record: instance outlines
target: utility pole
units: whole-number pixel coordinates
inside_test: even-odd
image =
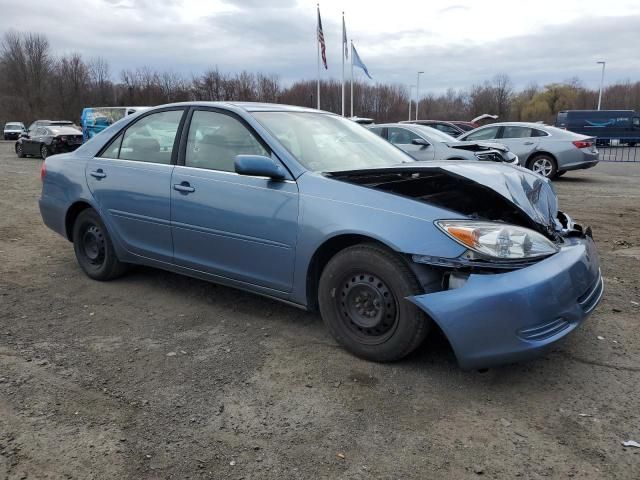
[[[411,121],[412,117],[411,112],[412,114],[412,90],[417,86],[415,85],[409,85],[409,109],[408,120]]]
[[[419,110],[419,91],[420,79],[420,75],[424,73],[423,71],[418,71],[420,72],[417,72],[416,94],[416,121],[418,120]]]

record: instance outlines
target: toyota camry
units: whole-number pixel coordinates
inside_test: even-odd
[[[158,107],[119,120],[73,152],[50,156],[43,163],[40,208],[45,224],[72,242],[80,268],[93,280],[107,281],[122,275],[130,264],[143,264],[254,292],[309,310],[318,309],[331,335],[352,354],[375,361],[395,361],[414,351],[437,325],[447,338],[462,368],[480,368],[534,357],[576,328],[595,308],[604,292],[598,257],[590,229],[579,225],[558,208],[557,198],[549,179],[523,168],[502,163],[467,161],[418,161],[360,125],[328,112],[290,106],[250,103],[189,102]]]

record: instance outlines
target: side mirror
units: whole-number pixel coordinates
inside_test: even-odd
[[[423,147],[427,147],[431,145],[425,140],[421,138],[416,138],[412,140],[412,144],[414,145],[418,145]]]
[[[237,155],[234,164],[235,172],[241,175],[267,177],[276,180],[283,180],[285,177],[285,171],[274,160],[268,157],[260,155]]]

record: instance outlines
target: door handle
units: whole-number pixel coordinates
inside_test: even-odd
[[[90,172],[90,175],[97,179],[105,178],[107,175],[108,174],[104,173],[102,169],[97,169],[97,170]]]
[[[178,191],[182,193],[188,193],[195,192],[195,188],[190,186],[191,185],[187,182],[181,182],[183,183],[173,185],[174,190]]]
[[[525,144],[523,145],[533,145],[534,143],[535,142],[528,141],[523,143]]]

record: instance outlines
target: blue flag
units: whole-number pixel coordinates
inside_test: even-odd
[[[369,73],[367,68],[362,61],[359,56],[352,42],[351,46],[352,48],[352,64],[362,69],[367,76],[371,79],[372,79],[371,75]]]

